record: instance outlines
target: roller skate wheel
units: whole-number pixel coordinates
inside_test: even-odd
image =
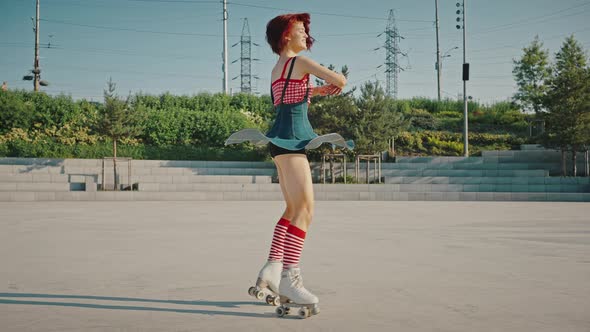
[[[287,308],[282,306],[279,306],[276,310],[276,312],[279,318],[280,317],[284,317],[287,313]]]
[[[255,296],[255,294],[256,288],[254,287],[250,287],[248,290],[248,294],[251,296]]]
[[[275,306],[279,306],[280,304],[280,299],[277,295],[276,298],[275,296],[271,304]]]
[[[255,292],[255,296],[258,300],[262,300],[264,297],[264,293],[261,291],[257,291]]]
[[[302,307],[298,312],[298,316],[303,319],[309,317],[309,309],[305,307]]]
[[[320,313],[320,308],[318,306],[314,306],[311,310],[311,315],[316,315]]]
[[[270,305],[272,305],[274,300],[274,297],[271,295],[267,295],[266,299],[265,300],[266,303]]]

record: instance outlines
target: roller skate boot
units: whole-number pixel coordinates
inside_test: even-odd
[[[271,305],[278,306],[280,303],[278,293],[279,284],[283,265],[281,261],[268,261],[261,270],[258,276],[255,286],[249,288],[248,294],[260,300],[264,299],[266,294],[266,303]]]
[[[281,275],[281,279],[279,287],[280,301],[280,306],[275,310],[279,318],[289,314],[292,308],[298,308],[298,316],[303,319],[319,313],[319,299],[304,287],[300,269],[298,268],[290,268],[283,271]]]

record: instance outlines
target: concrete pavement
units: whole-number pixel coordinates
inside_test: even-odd
[[[590,331],[590,203],[512,202],[317,202],[314,222],[307,237],[302,259],[304,284],[320,298],[321,314],[305,320],[276,318],[273,307],[257,301],[246,294],[266,258],[274,225],[282,212],[283,202],[206,202],[34,202],[0,203],[0,331],[13,331],[295,331]]]

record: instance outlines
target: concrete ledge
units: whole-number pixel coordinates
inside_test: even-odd
[[[16,183],[17,186],[16,191],[20,191],[27,192],[25,191],[42,192],[50,192],[69,191],[71,186],[67,183]]]
[[[387,177],[544,177],[549,176],[549,171],[543,169],[533,170],[529,169],[523,170],[510,170],[494,169],[490,170],[472,169],[432,169],[414,170],[408,169],[400,170],[384,169],[382,172],[382,176]]]
[[[482,158],[480,157],[450,157],[442,156],[440,157],[396,157],[396,162],[399,163],[464,163],[481,162]]]
[[[272,176],[252,175],[134,175],[130,178],[132,183],[170,183],[168,184],[176,183],[180,184],[195,183],[272,183]]]
[[[0,192],[0,201],[4,202],[51,201],[261,201],[283,201],[282,192],[245,191],[241,192],[135,192],[123,191],[121,192]],[[318,192],[314,193],[316,200],[321,201],[557,201],[580,202],[590,202],[590,193],[506,193],[454,192],[363,192]]]
[[[35,193],[33,192],[10,192],[9,199],[9,201],[17,202],[20,201],[20,202],[27,201],[34,201],[36,200]]]
[[[28,166],[16,165],[0,165],[0,174],[62,174],[62,167],[56,166],[46,166],[33,164]]]
[[[21,174],[22,173],[14,174],[2,173],[0,176],[0,183],[15,182],[34,182],[57,183],[68,183],[68,176],[64,174],[41,174],[37,173]]]

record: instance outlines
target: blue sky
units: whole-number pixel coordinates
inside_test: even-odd
[[[43,90],[51,94],[66,93],[77,99],[102,100],[102,93],[109,76],[117,83],[119,95],[138,92],[157,94],[168,91],[177,95],[190,95],[201,92],[220,92],[222,88],[222,4],[218,1],[182,0],[41,0],[41,44],[51,43],[52,48],[41,48],[42,78],[52,84]],[[399,59],[405,70],[399,74],[399,99],[420,96],[436,98],[434,0],[362,1],[336,0],[292,1],[236,0],[228,2],[229,19],[228,24],[230,46],[240,41],[244,17],[248,19],[252,40],[261,47],[253,47],[252,56],[256,59],[252,72],[261,78],[252,84],[259,93],[267,93],[270,82],[270,71],[277,59],[264,40],[266,22],[275,16],[287,12],[310,12],[312,18],[311,33],[317,40],[309,56],[321,63],[350,67],[349,86],[358,86],[370,79],[385,82],[384,67],[376,68],[385,61],[385,49],[373,50],[385,44],[385,38],[376,36],[385,30],[390,9],[395,9],[399,33],[404,37],[399,47],[409,55]],[[512,72],[512,60],[522,55],[522,50],[537,34],[554,57],[565,37],[573,33],[587,51],[590,47],[590,0],[467,0],[467,60],[471,65],[471,79],[468,84],[468,95],[484,103],[505,100],[513,95],[515,88]],[[7,81],[10,88],[32,89],[32,83],[20,80],[32,67],[34,36],[30,17],[35,15],[35,0],[0,0],[0,27],[3,33],[0,38],[0,81]],[[444,97],[455,98],[461,93],[462,33],[456,29],[456,0],[439,0],[441,53],[450,50],[451,57],[444,58],[442,88]],[[230,66],[229,79],[240,75],[240,66],[238,61]],[[240,59],[240,47],[229,48],[229,61]],[[240,78],[229,82],[233,92],[239,92]]]

